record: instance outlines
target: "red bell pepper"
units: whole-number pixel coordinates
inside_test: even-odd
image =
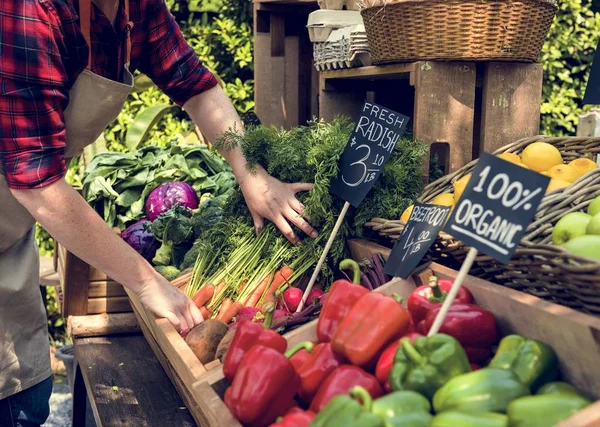
[[[395,340],[382,353],[377,363],[375,371],[375,375],[386,392],[390,392],[391,388],[389,382],[389,374],[392,368],[395,355],[400,343],[400,340]],[[403,336],[402,338],[409,338],[412,344],[416,338],[423,336],[422,334],[411,332]]]
[[[223,361],[223,374],[230,382],[233,381],[236,371],[244,356],[253,346],[258,345],[265,346],[276,350],[280,353],[286,352],[287,344],[286,339],[274,331],[269,329],[272,322],[275,305],[271,302],[264,305],[265,318],[262,324],[246,320],[241,322],[237,327],[234,337],[227,352]]]
[[[431,276],[429,280],[429,284],[418,287],[411,293],[407,301],[407,307],[416,325],[424,319],[432,308],[439,307],[444,301],[454,282],[450,280],[443,279],[439,280],[436,276]],[[473,297],[469,290],[462,286],[458,292],[456,297],[453,303],[474,303]]]
[[[370,291],[360,285],[360,268],[358,264],[352,260],[343,260],[340,264],[340,269],[353,269],[353,282],[344,279],[335,281],[332,285],[323,304],[322,310],[317,323],[317,336],[320,342],[330,342],[339,324],[359,298],[368,293]]]
[[[346,394],[355,386],[361,386],[366,389],[373,398],[377,398],[384,393],[377,379],[362,369],[358,367],[350,365],[342,365],[332,372],[320,387],[310,406],[310,410],[317,413],[325,407],[333,397],[340,395]]]
[[[299,377],[290,361],[277,350],[260,345],[255,345],[245,354],[239,366],[231,386],[227,390],[225,394],[225,403],[235,417],[245,426],[267,426],[275,421],[277,417],[283,415],[293,406],[294,398],[300,384]]]
[[[297,407],[293,407],[282,417],[278,418],[277,422],[269,427],[308,427],[312,421],[316,416],[316,414],[309,410],[305,411]]]
[[[497,340],[497,329],[494,315],[490,312],[477,305],[460,303],[451,305],[448,312],[440,328],[439,333],[450,335],[460,342],[468,356],[470,362],[478,364],[485,362],[487,358],[491,355],[491,347]],[[420,332],[426,335],[433,324],[441,306],[431,310],[425,319],[419,323],[418,327]]]
[[[320,343],[315,347],[314,351],[310,354],[308,359],[298,372],[301,382],[299,393],[299,397],[306,403],[310,403],[320,386],[334,370],[344,363],[344,359],[334,353],[331,343]]]
[[[306,362],[309,358],[311,354],[315,349],[315,344],[309,341],[307,341],[298,344],[289,351],[293,353],[289,360],[292,364],[297,372]]]
[[[335,352],[349,360],[352,364],[363,367],[374,366],[378,357],[388,344],[404,335],[409,328],[410,316],[407,310],[402,307],[397,297],[388,296],[381,293],[369,293],[362,296],[356,303],[340,324],[332,339],[332,345]]]

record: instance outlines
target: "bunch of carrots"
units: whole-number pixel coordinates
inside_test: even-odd
[[[250,236],[242,241],[238,247],[224,260],[216,261],[217,255],[204,250],[199,254],[191,274],[185,291],[193,300],[205,319],[213,318],[229,324],[244,307],[260,307],[266,302],[277,303],[278,291],[284,287],[290,286],[304,275],[316,261],[314,252],[308,248],[295,258],[293,262],[285,262],[290,249],[287,242],[282,239],[273,247],[268,246],[272,239],[268,234],[275,230],[264,230],[259,237]]]

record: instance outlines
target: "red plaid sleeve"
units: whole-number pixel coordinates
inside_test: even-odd
[[[146,36],[143,42],[143,53],[140,57],[139,70],[150,77],[156,85],[176,103],[181,106],[192,97],[214,87],[217,83],[216,79],[204,66],[193,50],[184,39],[178,25],[168,9],[164,0],[148,1],[143,30]],[[139,47],[134,45],[133,50]]]

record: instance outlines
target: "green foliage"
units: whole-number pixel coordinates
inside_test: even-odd
[[[541,107],[542,119],[541,125],[542,133],[555,136],[574,135],[578,121],[578,116],[590,107],[583,107],[582,100],[595,50],[600,36],[600,14],[592,10],[592,0],[566,0],[559,2],[559,10],[544,45],[541,59],[544,69],[543,102]]]

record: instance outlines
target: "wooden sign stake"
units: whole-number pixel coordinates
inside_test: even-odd
[[[437,334],[462,284],[478,254],[478,250],[471,247],[459,271],[451,289],[446,298],[431,328],[428,333],[427,337]]]
[[[345,202],[329,238],[322,253],[309,282],[298,307],[296,312],[300,312],[303,308],[305,304],[305,302],[315,283],[322,266],[330,250],[334,240],[342,224],[346,214],[350,206],[350,202]]]

